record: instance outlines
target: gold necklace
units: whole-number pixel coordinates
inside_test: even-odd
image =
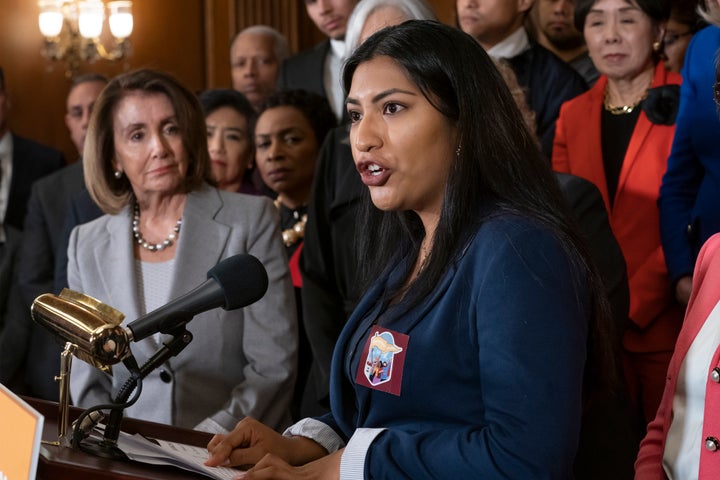
[[[604,99],[603,106],[606,111],[613,115],[621,115],[628,114],[632,113],[637,106],[644,100],[646,99],[648,93],[646,89],[640,98],[635,102],[629,105],[614,106],[610,104],[609,99],[609,94],[607,86],[606,86],[604,94]]]
[[[307,222],[307,213],[300,216],[297,211],[293,211],[293,215],[298,221],[290,228],[282,231],[282,236],[284,244],[287,247],[291,246],[304,238],[305,226]],[[279,195],[274,201],[275,206],[279,211],[282,205],[281,196]]]

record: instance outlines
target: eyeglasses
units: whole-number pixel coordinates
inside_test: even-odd
[[[663,36],[662,43],[661,41],[663,47],[670,47],[677,43],[682,37],[694,35],[692,31],[688,31],[681,33],[667,33]]]

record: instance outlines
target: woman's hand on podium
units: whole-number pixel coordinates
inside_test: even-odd
[[[227,434],[217,434],[212,438],[207,447],[211,457],[204,464],[208,466],[237,466],[246,467],[256,465],[269,454],[270,459],[262,464],[269,466],[276,465],[280,461],[288,466],[295,465],[304,465],[317,459],[328,456],[328,452],[324,448],[314,441],[305,437],[295,436],[285,437],[251,417],[246,417],[237,424],[233,431]]]
[[[272,454],[265,455],[254,467],[247,471],[244,480],[264,479],[285,480],[338,480],[340,472],[340,465],[343,449],[327,454],[318,459],[299,466],[292,466],[280,458]]]

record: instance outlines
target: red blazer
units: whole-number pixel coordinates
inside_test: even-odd
[[[603,195],[612,229],[623,252],[627,266],[630,294],[630,318],[634,324],[625,333],[623,342],[626,349],[635,352],[672,351],[681,323],[683,311],[675,301],[671,291],[660,238],[659,215],[657,204],[659,190],[671,148],[675,126],[652,124],[645,113],[641,112],[629,143],[621,170],[612,209],[609,200],[601,149],[601,117],[607,77],[603,74],[589,91],[563,104],[557,123],[552,156],[552,169],[582,177],[594,183]],[[655,70],[652,87],[681,83],[681,75],[667,72],[660,62]]]
[[[635,480],[665,480],[666,476],[662,467],[662,461],[666,438],[672,419],[672,409],[679,370],[690,347],[705,321],[720,299],[720,234],[716,234],[707,241],[699,254],[693,278],[693,288],[682,330],[678,337],[675,351],[669,365],[664,393],[656,417],[648,426],[647,435],[641,443],[635,467]],[[720,480],[720,450],[713,452],[707,450],[704,446],[704,439],[709,436],[720,438],[720,384],[710,381],[710,373],[720,362],[720,346],[707,369],[708,379],[706,387],[705,408],[702,437],[697,438],[698,446],[701,450],[699,473],[699,480]]]

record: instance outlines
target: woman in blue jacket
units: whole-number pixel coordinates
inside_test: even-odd
[[[584,374],[603,382],[601,371],[614,371],[596,344],[596,322],[605,319],[607,308],[600,281],[565,216],[560,191],[493,62],[472,38],[454,28],[431,22],[414,21],[379,31],[359,47],[346,64],[344,74],[353,158],[369,197],[360,240],[361,266],[369,287],[336,343],[331,372],[331,412],[324,416],[300,421],[281,435],[251,419],[243,419],[232,433],[213,437],[208,465],[254,465],[245,478],[505,478],[570,479],[577,445],[583,394],[591,395],[598,383],[583,383]]]
[[[716,140],[720,127],[716,106],[713,100],[713,85],[715,81],[715,64],[720,43],[720,2],[713,0],[705,3],[704,18],[713,24],[695,34],[688,48],[682,72],[683,82],[681,86],[675,134],[666,172],[663,178],[658,202],[660,215],[661,238],[669,275],[677,300],[685,306],[689,301],[692,284],[692,275],[697,255],[705,241],[720,230],[720,210],[717,205],[720,192],[720,143]]]

